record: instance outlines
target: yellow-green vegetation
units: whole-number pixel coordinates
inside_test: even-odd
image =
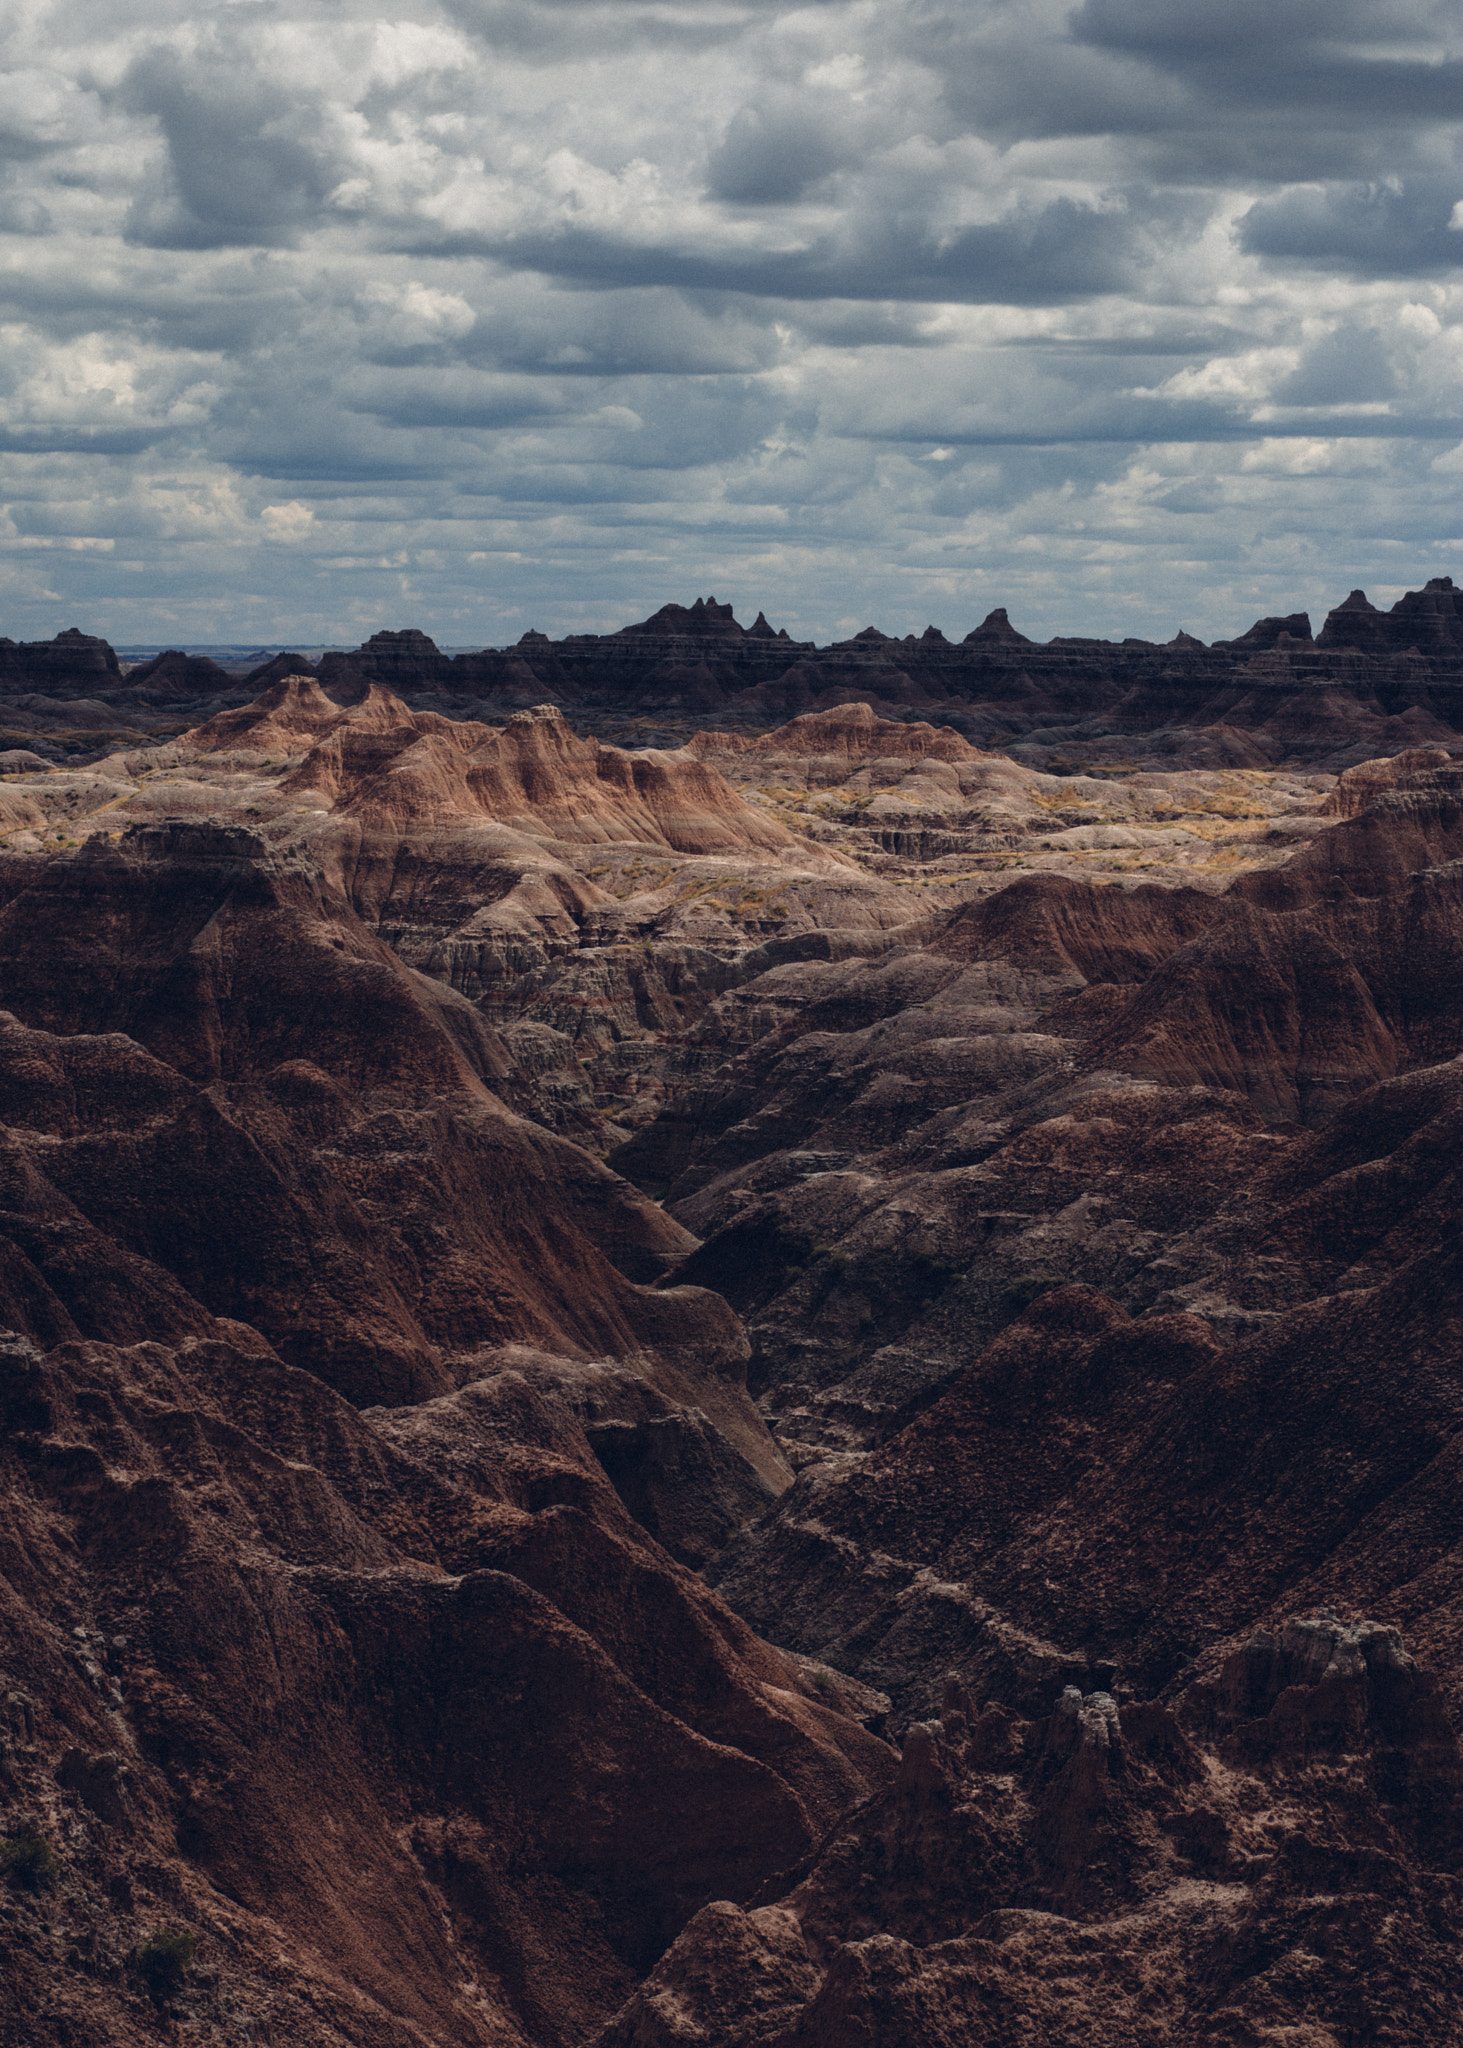
[[[1050,792],[1033,789],[1030,793],[1033,801],[1040,807],[1050,810],[1088,807],[1094,799],[1079,791],[1067,789]]]

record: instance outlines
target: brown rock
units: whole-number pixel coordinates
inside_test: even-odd
[[[937,2043],[956,2048],[1033,2036],[1052,2042],[1175,2044],[1204,2039],[1342,2039],[1359,2029],[1398,2043],[1450,2037],[1463,2023],[1463,1977],[1451,1956],[1462,1759],[1438,1712],[1436,1684],[1418,1672],[1392,1631],[1322,1615],[1253,1639],[1229,1659],[1218,1686],[1194,1685],[1168,1706],[1119,1707],[1108,1693],[1066,1690],[1050,1715],[1016,1726],[998,1771],[986,1767],[959,1711],[909,1731],[902,1779],[832,1834],[797,1884],[750,1916],[715,1907],[695,1919],[599,2040],[599,2048],[725,2040],[748,2044]],[[821,1980],[809,1996],[799,1950],[814,1959]],[[1416,1788],[1400,1808],[1393,1787]]]

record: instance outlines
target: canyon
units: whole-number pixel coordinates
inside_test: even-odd
[[[852,2044],[1422,2044],[1463,2037],[1463,1275],[1463,594],[1442,577],[1380,612],[1355,591],[1325,619],[1268,618],[1229,642],[1028,642],[998,610],[962,640],[864,634],[820,650],[706,598],[614,633],[447,656],[413,630],[310,662],[286,652],[237,674],[179,649],[127,668],[100,638],[0,644],[0,1458],[0,2035],[55,2048],[176,2040],[325,2048],[831,2048]],[[151,1962],[171,1929],[195,1944],[172,1974]]]

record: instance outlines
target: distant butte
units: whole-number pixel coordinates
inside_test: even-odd
[[[316,663],[281,654],[238,676],[202,656],[172,650],[124,670],[107,643],[70,630],[49,643],[0,642],[0,710],[20,745],[28,733],[113,722],[117,730],[154,731],[180,709],[206,714],[246,702],[286,674],[315,675],[332,699],[346,706],[379,684],[414,706],[452,718],[495,718],[549,700],[605,738],[628,738],[655,719],[676,739],[709,722],[755,731],[846,700],[870,703],[886,719],[935,719],[980,746],[1033,748],[1032,758],[1085,759],[1104,736],[1123,737],[1123,759],[1159,764],[1203,730],[1243,733],[1249,763],[1310,764],[1330,770],[1463,733],[1463,592],[1440,576],[1379,612],[1358,589],[1333,608],[1315,634],[1307,613],[1269,616],[1210,647],[1181,629],[1166,643],[1064,636],[1034,643],[997,607],[958,641],[933,626],[896,640],[873,623],[826,647],[793,640],[760,612],[748,628],[714,594],[670,605],[613,632],[553,638],[530,628],[512,648],[448,655],[418,628],[378,632],[351,652],[327,652]]]

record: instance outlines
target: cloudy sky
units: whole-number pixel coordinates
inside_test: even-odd
[[[997,603],[1028,633],[1233,634],[1263,611],[1324,610],[1359,583],[1379,602],[1463,561],[1463,9],[1446,0],[847,0],[787,8],[769,0],[261,0],[10,0],[0,14],[0,632],[31,638],[74,623],[121,641],[354,641],[381,626],[419,625],[449,645],[610,626],[705,592],[820,639],[864,626],[963,633]]]

